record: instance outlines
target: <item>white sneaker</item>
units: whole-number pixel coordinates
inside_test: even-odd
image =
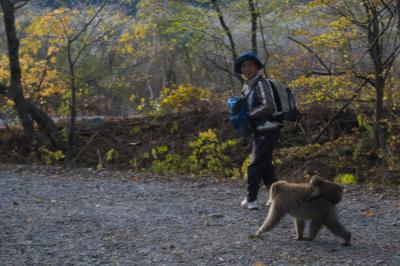
[[[248,202],[247,198],[244,198],[241,203],[241,207],[246,208],[251,210],[254,209],[258,209],[258,206],[256,201]]]

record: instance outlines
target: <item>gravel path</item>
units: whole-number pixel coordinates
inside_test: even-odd
[[[254,240],[250,238],[266,216],[267,210],[264,206],[259,211],[250,211],[239,208],[239,204],[245,188],[244,184],[224,183],[204,178],[186,181],[176,179],[162,180],[126,172],[97,172],[85,169],[69,170],[54,167],[10,166],[0,165],[0,265],[400,265],[400,203],[398,197],[377,197],[365,187],[351,187],[339,207],[341,220],[353,235],[353,246],[346,248],[339,247],[340,241],[323,228],[315,242],[298,242],[292,239],[294,235],[292,221],[288,216],[271,232],[263,234],[262,239]],[[266,193],[262,192],[260,197],[263,202],[266,198]]]

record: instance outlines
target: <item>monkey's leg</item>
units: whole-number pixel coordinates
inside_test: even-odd
[[[305,226],[305,221],[303,220],[298,219],[294,219],[295,226],[296,232],[297,235],[295,239],[298,240],[303,240],[303,234]]]
[[[340,245],[343,246],[350,246],[351,237],[351,233],[348,231],[346,229],[338,220],[334,211],[333,211],[329,213],[325,220],[325,224],[330,231],[337,236],[338,236],[344,239],[346,241]]]
[[[257,236],[261,234],[262,232],[271,230],[273,228],[276,226],[286,213],[286,211],[282,208],[280,208],[274,201],[268,213],[268,215],[267,217],[259,229],[257,230],[255,235]]]
[[[305,240],[310,240],[308,241],[314,240],[318,233],[324,223],[323,224],[323,219],[312,219],[311,221],[310,228],[310,232],[309,237],[305,238]]]

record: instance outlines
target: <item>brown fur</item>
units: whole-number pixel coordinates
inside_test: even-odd
[[[315,175],[310,179],[309,183],[313,189],[312,197],[310,198],[316,198],[321,197],[325,199],[333,204],[336,204],[341,201],[343,195],[343,191],[344,187],[341,185],[335,182],[330,181],[322,178],[316,175]]]
[[[351,235],[338,220],[336,216],[336,203],[342,198],[342,189],[338,189],[335,182],[325,183],[327,181],[317,177],[312,179],[309,183],[299,184],[289,183],[285,181],[279,181],[274,183],[270,189],[270,198],[271,206],[267,217],[259,229],[257,230],[256,235],[260,235],[263,231],[268,231],[275,227],[284,216],[288,214],[294,218],[297,235],[296,240],[313,240],[323,225],[324,225],[333,233],[346,241],[341,245],[346,246],[350,245]],[[311,220],[310,229],[310,234],[308,238],[303,238],[304,227],[307,220]],[[329,190],[330,185],[335,188],[335,192]]]

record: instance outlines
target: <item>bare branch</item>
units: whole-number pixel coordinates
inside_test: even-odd
[[[107,1],[103,1],[102,5],[99,8],[96,12],[84,26],[75,36],[70,39],[71,42],[73,42],[79,38],[81,34],[83,34],[90,25],[98,15],[103,9],[105,6],[105,2]]]
[[[348,102],[341,107],[336,113],[328,122],[325,126],[320,132],[314,139],[312,142],[312,143],[316,143],[320,138],[324,132],[328,129],[333,122],[339,115],[342,111],[346,109],[356,98],[359,94],[364,86],[366,85],[367,81],[364,81],[358,88],[352,98],[348,100]]]
[[[306,75],[306,77],[314,76],[312,75],[323,76],[339,76],[344,75],[349,72],[343,71],[336,71],[333,73],[322,72],[313,70]],[[353,75],[357,78],[361,80],[365,81],[370,84],[370,85],[375,86],[375,81],[372,79],[364,76],[354,71],[353,70]]]
[[[21,8],[27,4],[29,4],[27,3],[31,0],[23,0],[21,1],[16,1],[14,4],[14,10],[16,10],[20,8]],[[16,4],[17,4],[19,3],[19,4],[17,7]]]
[[[232,34],[228,26],[226,25],[224,17],[221,11],[218,3],[217,0],[211,0],[212,7],[213,7],[216,12],[221,25],[225,32],[229,40],[231,48],[231,50],[233,61],[235,61],[237,56],[235,44]]]
[[[313,55],[328,72],[329,74],[333,74],[332,73],[331,69],[327,66],[318,54],[315,52],[309,47],[303,43],[295,39],[290,36],[288,36],[288,39],[302,46],[303,47]]]
[[[374,40],[369,46],[368,50],[371,50],[375,45],[381,38],[386,32],[390,26],[392,21],[394,17],[394,15],[392,12],[391,15],[388,22],[387,22],[386,26],[383,26],[383,28],[379,33]],[[377,18],[377,14],[374,14],[374,16],[371,20],[371,22],[375,20],[375,19],[379,19]]]
[[[218,64],[218,63],[211,59],[206,56],[205,58],[207,62],[211,63],[212,65],[218,69],[223,71],[235,77],[239,80],[242,81],[242,78],[238,75],[234,73],[228,68],[226,68]]]
[[[331,73],[323,72],[313,70],[309,72],[306,76],[307,77],[314,76],[312,75],[323,76],[339,76],[347,73],[344,71],[335,71],[335,73]]]
[[[396,58],[399,56],[400,52],[400,45],[397,45],[397,46],[391,54],[385,61],[383,64],[384,68],[386,71],[384,77],[385,81],[389,73],[389,71],[393,65],[393,62],[394,64]]]
[[[350,13],[350,17],[349,15],[345,13],[341,10],[333,6],[330,8],[335,11],[337,15],[338,15],[346,19],[352,23],[353,24],[365,30],[368,30],[368,26],[366,24],[368,23],[364,22],[364,23],[357,20],[356,16],[350,11],[352,10],[346,10]]]

